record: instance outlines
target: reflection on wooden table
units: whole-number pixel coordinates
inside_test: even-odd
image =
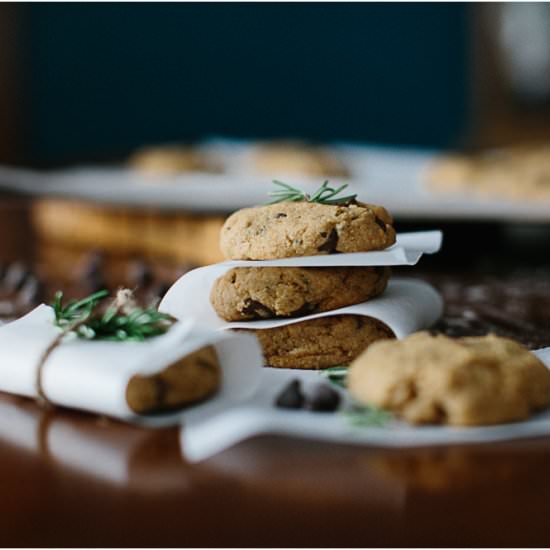
[[[45,412],[30,400],[0,394],[0,469],[2,542],[9,546],[80,546],[84,540],[89,546],[262,546],[288,546],[545,545],[550,535],[546,507],[550,491],[550,473],[545,467],[550,451],[550,440],[544,438],[507,444],[397,450],[351,447],[272,437],[255,438],[199,464],[187,464],[180,448],[177,429],[151,431],[60,408]],[[419,275],[441,288],[448,305],[439,329],[450,334],[478,333],[490,330],[518,338],[534,347],[550,345],[548,270],[544,255],[530,249],[523,255],[507,243],[486,248],[503,236],[496,227],[453,227],[446,232],[446,242],[440,258],[427,260]],[[91,283],[78,270],[66,280],[47,279],[37,259],[40,251],[29,225],[27,201],[5,197],[0,203],[0,254],[5,266],[18,262],[30,272],[22,279],[39,282],[40,291],[18,305],[22,311],[38,300],[48,300],[54,288],[70,286],[75,294],[87,292]],[[148,293],[178,276],[177,271],[161,271],[153,261],[154,275],[140,278]],[[139,259],[133,257],[108,272],[111,285],[122,275],[127,278]],[[0,303],[13,304],[25,284],[7,288],[4,274]],[[100,284],[103,267],[95,267],[94,284]]]

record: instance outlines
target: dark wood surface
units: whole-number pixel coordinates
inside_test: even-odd
[[[550,499],[550,437],[511,443],[400,450],[349,447],[273,437],[254,438],[200,464],[187,463],[175,430],[146,430],[68,410],[45,411],[30,400],[0,393],[0,543],[5,546],[490,546],[550,546],[548,506]],[[481,333],[490,330],[519,338],[532,347],[550,345],[550,272],[544,256],[546,234],[544,228],[511,228],[454,225],[447,230],[445,247],[439,258],[428,258],[413,272],[439,286],[447,300],[446,314],[438,329],[451,334]],[[0,198],[0,255],[10,266],[17,260],[32,269],[37,243],[27,223],[27,202],[18,198]],[[4,301],[14,300],[17,293],[1,284]]]

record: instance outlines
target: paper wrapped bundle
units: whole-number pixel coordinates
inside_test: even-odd
[[[54,325],[54,310],[43,304],[24,317],[0,328],[0,391],[36,398],[42,393],[51,403],[115,417],[124,420],[159,425],[176,424],[181,416],[179,410],[217,394],[228,392],[237,397],[245,397],[255,390],[262,361],[261,351],[255,338],[245,334],[223,333],[200,327],[190,320],[175,323],[165,334],[140,342],[87,341],[79,339],[69,334],[44,357],[59,336],[61,330]],[[249,380],[244,386],[237,382],[244,376]]]

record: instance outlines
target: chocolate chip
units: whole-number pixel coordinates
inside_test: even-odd
[[[29,276],[30,272],[24,265],[18,262],[16,262],[10,265],[9,265],[6,271],[4,279],[4,285],[8,291],[15,291],[20,290]]]
[[[338,409],[341,399],[340,394],[335,390],[326,384],[317,384],[313,389],[308,400],[307,406],[310,410],[318,412],[333,412]]]
[[[162,298],[166,293],[169,289],[171,285],[167,283],[163,282],[160,282],[153,288],[151,292],[153,296],[160,298]]]
[[[270,318],[276,316],[274,312],[269,308],[260,302],[251,299],[247,299],[244,304],[244,306],[242,309],[242,313],[246,315],[252,315],[265,318]]]
[[[387,229],[386,227],[386,223],[382,220],[379,217],[375,216],[375,222],[385,233]]]
[[[276,218],[283,218],[287,217],[287,214],[283,213],[277,213],[275,217]]]
[[[88,292],[95,292],[106,288],[106,282],[103,273],[103,269],[105,261],[105,256],[103,252],[99,250],[94,250],[87,255],[81,265],[77,275],[80,280]]]
[[[359,315],[355,317],[356,328],[357,330],[361,330],[365,325],[365,320],[362,315],[361,317]]]
[[[301,307],[293,311],[289,314],[289,317],[298,317],[315,313],[317,310],[318,304],[310,303],[304,303]]]
[[[196,360],[197,365],[202,369],[207,370],[214,370],[215,366],[211,363],[203,359],[200,358]]]
[[[275,405],[280,408],[294,409],[298,409],[302,408],[305,402],[305,398],[301,388],[301,383],[297,378],[288,383],[277,397],[275,401]]]
[[[328,236],[326,240],[322,245],[318,247],[317,251],[322,252],[335,253],[338,243],[338,239],[339,237],[336,229],[334,227]]]
[[[30,306],[37,303],[41,301],[42,291],[43,291],[42,286],[39,281],[34,275],[30,275],[25,282],[22,287],[19,293],[19,302],[24,306]]]
[[[97,278],[98,275],[100,275],[105,263],[105,256],[103,252],[99,250],[93,250],[87,254],[82,264],[79,275],[81,278],[86,280],[91,279]]]
[[[129,270],[129,279],[131,284],[137,286],[141,288],[147,287],[152,284],[154,278],[153,273],[149,265],[145,262],[141,260],[138,260],[132,264]]]

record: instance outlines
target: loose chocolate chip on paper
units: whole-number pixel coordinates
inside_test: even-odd
[[[293,379],[290,383],[286,385],[276,399],[275,404],[278,408],[298,409],[302,408],[305,402],[305,398],[301,388],[301,382],[297,379]]]
[[[307,403],[308,408],[313,411],[320,412],[333,412],[337,410],[341,402],[340,394],[335,390],[326,384],[317,384],[313,389]]]

